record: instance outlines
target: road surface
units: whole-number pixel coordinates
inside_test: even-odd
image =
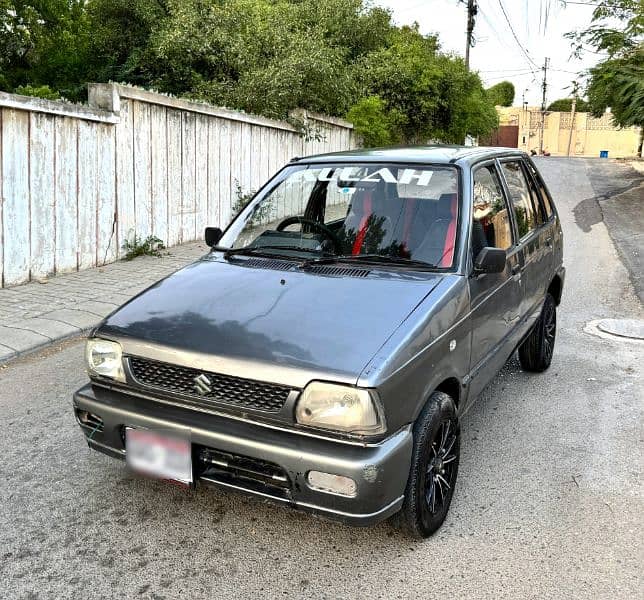
[[[595,196],[587,161],[544,159],[539,163],[559,205],[565,232],[568,275],[559,314],[559,332],[552,369],[542,375],[525,374],[512,359],[464,419],[460,477],[449,517],[439,533],[425,542],[411,541],[386,523],[370,529],[354,529],[250,499],[204,488],[192,493],[130,474],[122,464],[87,449],[71,413],[71,393],[85,381],[81,341],[71,342],[0,368],[0,597],[5,598],[370,598],[641,598],[643,569],[642,418],[642,346],[598,337],[585,331],[586,323],[603,317],[642,317],[642,310],[626,270],[601,219],[581,221],[579,204]]]

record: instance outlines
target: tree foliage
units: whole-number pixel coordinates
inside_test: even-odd
[[[396,114],[394,110],[388,111],[384,101],[378,96],[369,96],[361,99],[349,109],[347,116],[348,120],[353,124],[356,131],[361,137],[365,146],[370,147],[386,146],[395,142],[394,133],[397,129]]]
[[[436,36],[423,36],[415,27],[395,27],[388,11],[359,0],[0,0],[0,88],[10,90],[36,90],[82,101],[86,94],[86,82],[120,81],[276,118],[284,118],[296,107],[338,116],[349,116],[368,145],[401,142],[425,142],[431,139],[461,142],[466,134],[484,135],[497,125],[497,115],[477,75],[467,71],[461,59],[441,52]]]
[[[552,102],[547,108],[548,111],[561,112],[571,112],[572,108],[572,98],[565,98],[563,99],[558,99]],[[578,98],[576,102],[576,112],[588,112],[589,108],[588,102],[580,98]]]
[[[573,41],[575,52],[579,54],[591,46],[597,51],[606,53],[608,57],[589,70],[588,76],[587,93],[590,111],[598,117],[609,107],[615,122],[620,126],[644,126],[644,2],[640,0],[601,0],[594,11],[590,27],[585,30],[568,34]]]
[[[509,81],[503,81],[494,85],[486,90],[488,97],[493,104],[506,107],[512,106],[515,95],[515,89],[513,84]]]

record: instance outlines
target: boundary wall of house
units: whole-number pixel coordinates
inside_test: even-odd
[[[116,261],[124,255],[124,242],[154,236],[171,246],[201,238],[205,225],[224,227],[230,220],[240,191],[245,194],[258,188],[292,157],[350,149],[357,145],[351,123],[302,111],[297,115],[304,129],[291,124],[116,84],[90,84],[88,106],[0,93],[0,288]]]

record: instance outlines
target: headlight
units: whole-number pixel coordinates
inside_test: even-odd
[[[317,382],[311,382],[303,391],[296,408],[296,421],[301,424],[350,433],[371,435],[385,432],[385,424],[384,417],[375,393],[365,389],[354,388],[349,386]]]
[[[120,344],[110,341],[97,338],[93,338],[87,340],[86,351],[86,361],[88,370],[91,375],[96,375],[113,379],[117,381],[125,382],[125,377],[122,360],[122,350]]]

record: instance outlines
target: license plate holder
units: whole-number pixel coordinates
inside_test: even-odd
[[[141,428],[125,427],[126,462],[129,467],[140,473],[160,479],[178,482],[189,487],[193,482],[192,451],[191,442],[187,436],[183,437],[175,431],[142,429]]]

